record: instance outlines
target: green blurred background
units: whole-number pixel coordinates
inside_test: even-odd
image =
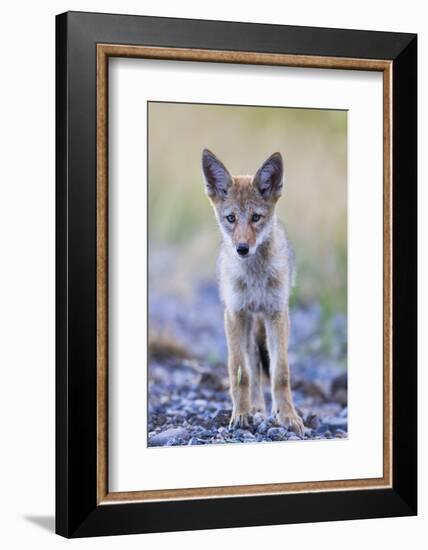
[[[335,313],[346,313],[347,281],[347,113],[343,111],[300,109],[276,107],[254,107],[151,102],[148,107],[149,123],[148,133],[149,149],[149,281],[158,291],[190,296],[195,283],[214,279],[217,254],[220,237],[211,207],[205,194],[201,169],[201,151],[206,147],[213,151],[223,162],[232,174],[253,174],[272,152],[281,151],[285,166],[285,187],[277,208],[278,215],[285,225],[296,252],[297,268],[296,286],[292,295],[292,304],[319,303],[326,318]]]

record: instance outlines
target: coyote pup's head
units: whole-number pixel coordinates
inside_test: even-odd
[[[283,182],[283,164],[281,154],[277,152],[271,155],[262,165],[254,176],[232,176],[223,164],[211,151],[204,149],[202,156],[202,165],[205,181],[207,194],[213,206],[218,222],[226,243],[232,246],[238,255],[243,258],[250,256],[256,252],[258,246],[270,236],[274,221],[274,209],[277,201],[281,195]]]

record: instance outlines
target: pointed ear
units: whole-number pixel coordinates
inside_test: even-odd
[[[276,152],[267,159],[259,169],[254,177],[253,184],[258,190],[264,199],[269,200],[276,200],[281,196],[283,183],[283,163],[281,153]]]
[[[232,177],[221,161],[210,151],[208,149],[204,149],[202,155],[202,167],[205,180],[207,195],[213,200],[218,199],[223,200],[227,195],[229,187],[232,185]]]

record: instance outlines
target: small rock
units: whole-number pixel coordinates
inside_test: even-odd
[[[280,427],[271,427],[267,432],[268,437],[269,437],[274,441],[281,441],[285,439],[287,433],[285,429]]]
[[[347,430],[347,420],[348,419],[344,418],[333,417],[333,418],[324,419],[325,424],[328,424],[330,428]]]
[[[186,441],[180,438],[172,438],[168,439],[164,446],[170,446],[185,445],[186,443]]]
[[[327,401],[326,395],[322,387],[317,383],[313,381],[309,380],[304,380],[302,379],[297,381],[293,386],[293,390],[298,390],[307,396],[311,397],[318,402],[322,402]]]
[[[334,436],[337,438],[347,438],[348,436],[347,432],[341,429],[336,429],[334,433]]]
[[[193,437],[188,441],[188,445],[198,445],[203,444],[203,441],[198,439],[197,437]]]
[[[347,372],[344,372],[334,378],[331,385],[331,394],[333,397],[335,393],[340,389],[348,390],[347,389]]]
[[[269,428],[269,424],[265,421],[262,421],[259,425],[257,429],[257,432],[260,434],[266,434]]]
[[[312,413],[308,413],[308,414],[304,422],[305,426],[306,426],[311,429],[317,430],[319,427],[321,423],[319,418],[316,414]]]
[[[342,388],[337,389],[332,397],[332,399],[338,403],[343,406],[347,404],[348,399],[347,394],[347,390]]]
[[[261,413],[257,413],[255,414],[254,414],[252,419],[253,425],[254,427],[258,427],[263,421],[263,416]]]
[[[206,387],[215,390],[223,390],[224,388],[222,380],[216,373],[209,371],[204,371],[200,377],[199,383],[202,387]]]
[[[167,445],[168,441],[171,440],[181,439],[186,442],[189,439],[190,435],[186,429],[178,427],[179,428],[174,428],[168,429],[157,434],[150,439],[150,446],[163,446]]]
[[[198,434],[205,430],[205,428],[204,427],[200,425],[195,423],[192,427],[192,432],[194,433],[198,433]]]
[[[200,438],[204,438],[211,437],[215,436],[215,432],[214,430],[204,429],[197,433]]]
[[[186,397],[187,397],[188,400],[192,401],[196,399],[197,397],[197,392],[192,390],[188,392]]]
[[[242,442],[246,442],[253,441],[255,440],[255,436],[248,430],[243,430],[239,432],[241,433],[235,434],[236,439],[237,439]]]
[[[295,434],[293,433],[292,433],[288,435],[287,439],[290,440],[301,440],[301,438]]]
[[[228,426],[230,420],[231,412],[230,410],[222,409],[221,409],[216,412],[212,418],[212,422],[213,426],[218,427],[222,426],[223,427]]]
[[[304,427],[303,433],[304,431],[304,436],[309,439],[312,438],[313,432],[314,431],[310,428]]]
[[[208,410],[204,410],[201,416],[202,418],[205,422],[206,423],[208,422],[210,425],[212,422],[211,415],[209,411]]]
[[[254,437],[252,433],[248,430],[242,429],[238,429],[234,431],[234,435],[236,439],[242,440],[252,438]]]
[[[316,434],[318,435],[322,435],[327,431],[329,431],[329,424],[322,422],[316,430]]]
[[[166,421],[166,416],[161,414],[157,414],[159,415],[154,415],[153,420],[153,424],[156,426],[162,426]]]

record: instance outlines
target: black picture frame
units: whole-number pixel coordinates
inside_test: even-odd
[[[410,34],[211,21],[72,12],[57,15],[56,25],[56,533],[66,537],[75,537],[341,520],[416,515],[417,509],[417,165],[417,35]],[[96,47],[98,43],[238,51],[313,56],[327,56],[392,61],[392,182],[392,276],[392,320],[393,480],[391,488],[352,490],[223,498],[97,504],[97,475],[96,270],[96,206],[97,137],[96,126]]]

